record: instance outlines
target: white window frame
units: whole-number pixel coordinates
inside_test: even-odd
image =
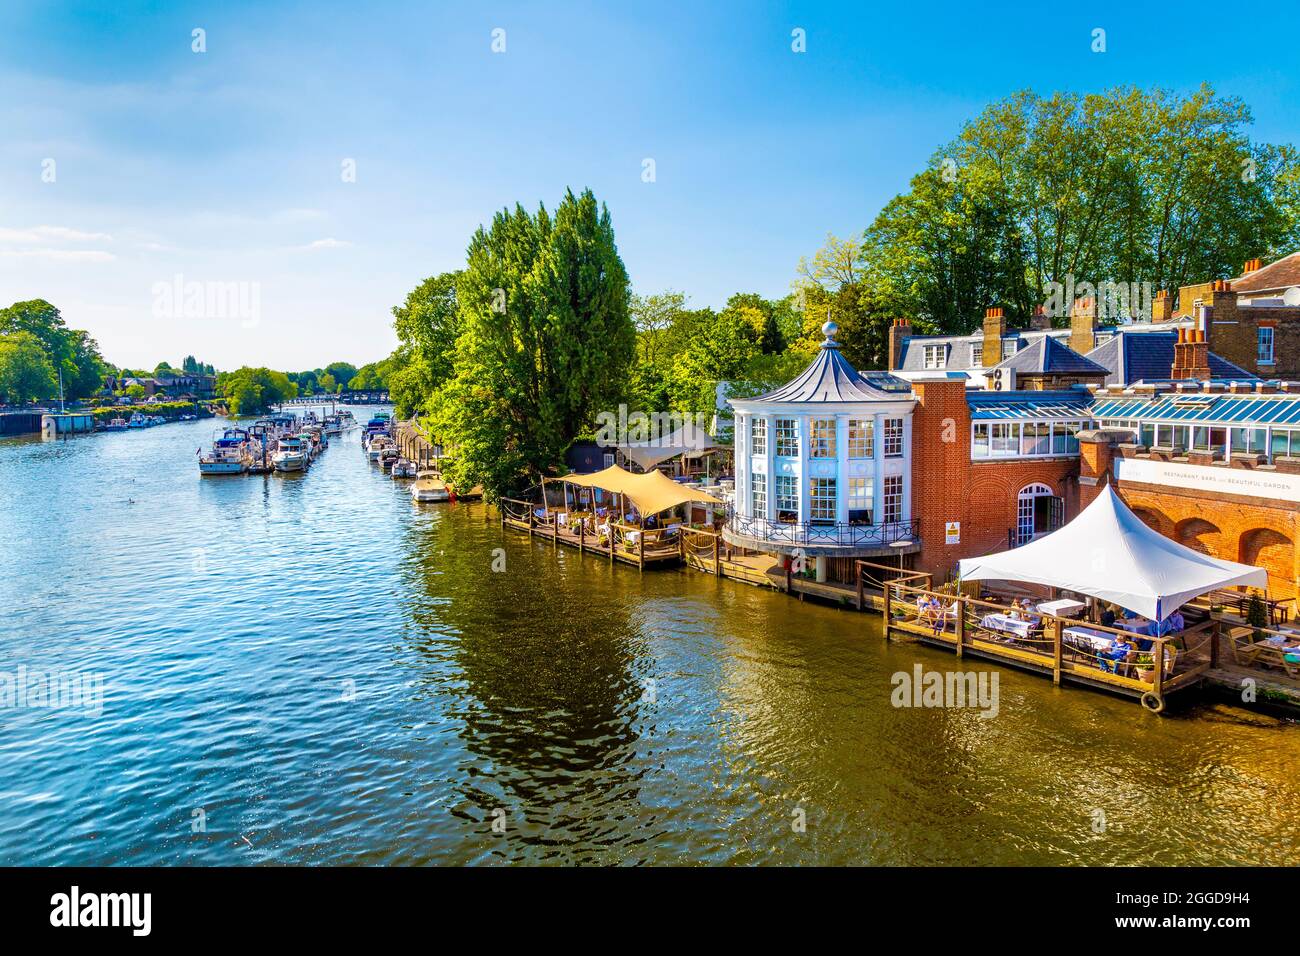
[[[766,427],[766,419],[762,418],[755,418],[751,420],[751,454],[758,455],[765,455],[767,438]]]
[[[808,480],[809,496],[809,522],[836,522],[838,517],[838,493],[837,478],[813,477]]]
[[[904,420],[900,418],[884,418],[882,428],[883,456],[887,458],[904,457]]]
[[[753,472],[751,476],[751,504],[753,517],[767,518],[767,486],[765,473]]]
[[[1258,342],[1257,359],[1259,365],[1271,365],[1275,363],[1275,329],[1271,326],[1259,326],[1258,331]],[[1264,349],[1267,341],[1267,350]]]
[[[887,475],[883,477],[882,492],[882,523],[887,524],[901,522],[903,513],[903,478],[899,475]]]
[[[779,474],[775,476],[774,488],[775,502],[775,513],[779,516],[783,512],[793,513],[797,518],[799,507],[798,479],[795,475]]]
[[[792,458],[799,458],[799,443],[798,418],[781,417],[774,420],[775,442],[775,453],[777,457]]]
[[[874,418],[850,419],[848,423],[848,459],[874,459]]]
[[[945,369],[947,364],[948,346],[944,344],[926,344],[923,348],[923,365],[925,369]]]
[[[810,436],[809,441],[809,457],[820,459],[835,459],[837,455],[837,419],[811,419],[809,423]]]

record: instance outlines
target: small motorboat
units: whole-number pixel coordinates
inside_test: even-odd
[[[223,475],[242,474],[248,469],[247,443],[249,434],[243,429],[230,428],[225,430],[221,438],[214,440],[210,451],[199,458],[200,475]]]
[[[308,452],[303,443],[302,439],[296,436],[290,436],[280,439],[278,447],[272,457],[272,467],[277,472],[296,472],[305,471],[308,465]]]
[[[382,469],[388,470],[394,466],[401,456],[398,448],[390,442],[381,449],[378,461]]]
[[[417,474],[416,480],[411,489],[413,501],[433,503],[448,501],[450,496],[446,485],[437,472],[429,471],[422,471]]]
[[[417,469],[414,463],[407,459],[399,457],[392,465],[391,478],[398,479],[415,478],[417,475]]]
[[[147,428],[149,424],[147,417],[137,412],[132,415],[127,427],[131,429]]]
[[[113,418],[108,424],[105,429],[107,431],[120,431],[127,430],[129,426],[125,420],[121,418]]]

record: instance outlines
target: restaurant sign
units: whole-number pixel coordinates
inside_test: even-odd
[[[1217,494],[1230,494],[1300,503],[1300,475],[1221,467],[1160,462],[1126,458],[1115,461],[1116,477],[1122,481],[1131,481]]]

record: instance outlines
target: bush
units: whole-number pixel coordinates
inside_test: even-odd
[[[153,415],[174,420],[182,414],[190,413],[205,417],[212,414],[210,409],[206,406],[186,401],[166,402],[142,406],[120,406],[96,408],[92,412],[97,422],[106,423],[114,418],[128,419],[136,412]]]

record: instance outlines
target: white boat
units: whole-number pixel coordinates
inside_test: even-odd
[[[272,456],[272,468],[278,472],[294,472],[307,470],[308,462],[308,454],[301,439],[296,436],[289,436],[280,439],[278,448]]]
[[[137,412],[132,415],[127,427],[131,429],[135,429],[148,427],[148,420],[145,416]]]
[[[445,502],[449,500],[449,493],[446,485],[437,472],[429,471],[420,471],[417,476],[416,480],[411,489],[413,500],[417,502]]]
[[[241,429],[230,428],[225,430],[221,438],[214,440],[211,450],[206,454],[200,456],[199,467],[200,475],[219,475],[242,474],[248,469],[246,444],[249,433]]]
[[[367,458],[372,462],[380,462],[381,456],[386,448],[390,447],[391,441],[386,436],[378,435],[374,435],[366,445],[366,450]]]
[[[415,478],[417,475],[417,470],[415,464],[409,460],[404,458],[398,458],[392,465],[391,477],[395,479],[404,478]]]
[[[400,458],[400,450],[394,445],[390,444],[385,446],[381,449],[378,461],[382,469],[387,470],[394,466]]]
[[[128,426],[126,420],[119,418],[113,418],[106,427],[106,431],[118,431],[127,430]]]

